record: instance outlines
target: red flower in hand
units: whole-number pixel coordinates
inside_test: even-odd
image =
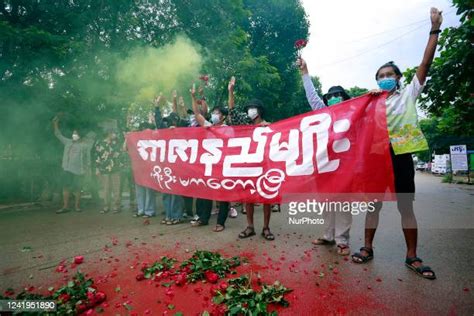
[[[301,50],[303,48],[307,45],[307,40],[303,39],[300,39],[294,42],[296,43],[294,45],[297,50]]]
[[[201,80],[207,83],[208,79],[209,81],[209,76],[207,75],[202,75],[198,78]]]

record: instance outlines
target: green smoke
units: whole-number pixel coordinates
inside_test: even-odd
[[[132,102],[149,102],[160,92],[166,94],[170,94],[172,90],[188,91],[192,81],[198,77],[202,64],[202,58],[197,49],[190,40],[183,36],[178,36],[175,41],[160,48],[144,47],[132,49],[126,58],[117,62],[116,78],[119,89],[130,93],[130,98]]]

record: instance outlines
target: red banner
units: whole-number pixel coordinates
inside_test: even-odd
[[[385,95],[377,97],[366,95],[334,106],[293,117],[267,126],[197,127],[151,130],[128,133],[127,144],[136,183],[166,193],[224,201],[262,202],[286,202],[292,200],[292,196],[311,196],[317,194],[374,194],[395,192],[385,112]]]

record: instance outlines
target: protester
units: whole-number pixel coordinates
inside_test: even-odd
[[[137,205],[137,212],[132,216],[137,217],[143,217],[145,218],[154,217],[156,213],[156,200],[155,191],[152,189],[135,183],[135,188],[136,198],[135,198]],[[138,130],[152,129],[156,126],[146,122],[144,122],[139,125]]]
[[[421,64],[417,69],[415,75],[410,83],[403,88],[401,84],[402,73],[398,67],[392,62],[384,64],[377,70],[375,77],[381,90],[372,91],[375,95],[387,90],[388,94],[386,101],[387,124],[390,138],[390,148],[395,180],[395,190],[397,194],[397,206],[401,215],[402,227],[407,247],[405,265],[426,279],[435,279],[436,275],[430,267],[423,265],[423,261],[417,256],[417,237],[418,233],[417,222],[413,208],[415,188],[414,175],[415,176],[412,152],[427,149],[427,142],[415,138],[413,134],[400,133],[407,125],[421,133],[418,127],[416,104],[416,100],[420,95],[423,89],[429,69],[435,53],[443,17],[441,13],[437,8],[431,8],[431,29]],[[374,258],[373,241],[378,224],[379,216],[382,204],[379,203],[374,212],[368,212],[366,216],[365,231],[365,244],[358,253],[353,254],[352,258],[355,263],[365,263]]]
[[[264,120],[264,108],[261,101],[255,99],[248,102],[245,108],[245,112],[239,112],[235,107],[234,91],[235,83],[235,77],[232,77],[228,84],[229,98],[229,121],[231,125],[248,125],[265,126],[270,124]],[[247,227],[237,236],[242,239],[250,237],[255,235],[254,220],[254,203],[246,203],[245,206],[247,222]],[[269,226],[271,214],[271,204],[263,204],[264,222],[261,235],[268,240],[274,240],[275,238],[270,230]]]
[[[219,127],[226,126],[225,121],[228,114],[228,110],[222,106],[215,106],[211,112],[211,119],[212,123],[206,120],[202,114],[198,106],[198,102],[196,95],[195,85],[193,84],[191,91],[193,111],[198,124],[203,127],[212,127],[210,126]],[[196,220],[191,222],[192,226],[199,226],[208,225],[208,222],[211,215],[212,207],[212,201],[206,200],[198,200],[196,206],[197,211],[199,218]],[[225,202],[219,201],[219,211],[216,225],[213,231],[216,232],[222,232],[225,228],[225,223],[228,216],[230,204],[229,202]]]
[[[120,212],[121,202],[120,182],[121,178],[120,172],[123,167],[122,160],[122,152],[121,143],[118,138],[117,132],[113,129],[109,129],[105,138],[97,142],[95,146],[96,160],[95,159],[96,167],[96,174],[99,178],[102,186],[104,207],[99,213],[106,214],[110,209],[114,213]]]
[[[120,172],[121,178],[120,182],[121,186],[120,189],[121,195],[126,190],[128,191],[129,199],[129,205],[130,209],[136,213],[137,204],[136,201],[136,197],[135,186],[133,177],[133,173],[130,158],[127,152],[127,147],[125,138],[126,134],[124,131],[123,135],[124,139],[122,147],[122,152],[124,153],[122,156],[123,160],[122,161],[123,167]]]
[[[350,212],[324,212],[324,218],[327,226],[323,236],[313,241],[313,244],[318,245],[337,245],[337,253],[340,255],[346,256],[350,254],[350,231],[352,223],[352,216]],[[301,71],[304,87],[308,102],[313,110],[321,109],[325,107],[334,105],[350,99],[350,97],[344,89],[340,86],[334,86],[330,87],[327,93],[321,99],[316,91],[308,71],[307,65],[305,60],[300,57],[297,61]]]
[[[173,112],[178,113],[180,119],[178,125],[180,127],[190,127],[191,125],[192,118],[191,116],[193,112],[189,108],[187,111],[186,108],[183,97],[181,95],[177,100],[177,92],[176,89],[173,93],[172,103],[173,105]],[[198,218],[194,218],[193,211],[194,197],[182,196],[185,211],[183,215],[183,219],[189,218],[193,220]]]
[[[162,193],[162,200],[165,211],[165,217],[160,223],[168,225],[173,225],[181,223],[183,218],[184,208],[184,201],[182,196],[166,193]],[[167,117],[163,118],[161,112],[160,107],[165,105],[166,101],[165,99],[161,94],[154,100],[155,108],[155,124],[158,129],[167,128],[176,128],[180,123],[180,118],[177,113],[176,104],[176,90],[173,94],[173,112]]]
[[[63,207],[55,212],[58,214],[64,213],[69,211],[69,203],[70,193],[73,192],[75,198],[74,207],[75,211],[81,212],[80,203],[82,182],[84,176],[90,169],[90,154],[94,140],[93,138],[88,138],[82,139],[78,130],[76,129],[73,131],[71,139],[63,136],[59,128],[59,117],[54,117],[53,122],[54,134],[61,142],[65,146],[63,155],[62,164],[63,174],[62,172],[63,186]]]

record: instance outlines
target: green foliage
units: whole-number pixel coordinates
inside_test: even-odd
[[[142,268],[142,272],[144,273],[144,278],[149,279],[151,279],[156,273],[160,272],[167,271],[173,268],[174,264],[177,260],[173,258],[169,258],[165,256],[164,256],[158,261],[153,263],[151,266]]]
[[[442,127],[442,123],[445,119],[434,117],[431,118],[420,120],[419,123],[421,129],[429,145],[430,150],[416,153],[419,160],[427,162],[431,160],[432,153],[441,154],[449,153],[449,146],[454,145],[467,145],[468,148],[474,148],[474,137],[468,136],[462,136],[456,135]]]
[[[365,88],[361,88],[357,86],[355,86],[347,90],[347,93],[353,98],[366,94],[368,91],[369,90]]]
[[[420,106],[437,119],[437,128],[440,132],[448,134],[470,136],[474,135],[474,96],[472,92],[472,82],[474,74],[474,51],[472,47],[472,40],[474,36],[474,24],[472,18],[473,10],[472,1],[466,0],[453,0],[454,4],[457,8],[457,14],[461,16],[461,25],[457,27],[451,27],[444,29],[440,36],[439,44],[440,56],[434,59],[429,74],[431,78],[427,83],[424,93],[420,99]],[[416,71],[415,67],[404,72],[407,81],[411,80]]]
[[[231,273],[233,268],[240,266],[241,262],[241,258],[237,256],[230,258],[224,258],[218,253],[207,251],[196,251],[191,258],[185,261],[181,264],[181,268],[185,268],[188,267],[189,271],[187,278],[190,282],[195,282],[198,280],[206,280],[206,273],[211,271],[215,273],[220,277],[225,277],[227,273]]]
[[[214,303],[219,304],[225,304],[227,312],[226,315],[277,315],[276,311],[270,312],[267,310],[268,306],[272,304],[280,305],[287,308],[290,304],[285,300],[284,295],[292,291],[284,286],[278,281],[276,281],[271,285],[263,285],[260,291],[259,291],[252,286],[251,279],[246,275],[245,275],[238,278],[229,280],[229,284],[225,291],[217,291],[213,299]]]

